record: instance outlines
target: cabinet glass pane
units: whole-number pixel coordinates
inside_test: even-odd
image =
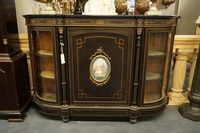
[[[56,102],[56,91],[54,66],[54,57],[53,52],[51,31],[32,31],[33,45],[32,51],[33,55],[34,63],[34,74],[35,78],[36,94],[39,98],[43,100],[52,102]]]
[[[161,89],[164,89],[163,85],[163,81],[165,65],[166,53],[168,41],[168,32],[164,31],[162,32],[161,30],[160,32],[156,31],[149,31],[148,38],[148,43],[147,41],[148,46],[147,50],[147,54],[146,63],[147,61],[146,70],[146,77],[145,84],[144,97],[144,101],[145,103],[150,102],[154,102],[158,100],[164,96],[163,90]]]

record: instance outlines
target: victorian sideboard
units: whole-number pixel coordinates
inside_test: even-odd
[[[99,118],[126,118],[135,123],[139,117],[155,116],[161,113],[165,108],[168,101],[166,94],[168,83],[174,38],[178,16],[123,16],[67,15],[24,15],[28,30],[33,77],[35,92],[33,100],[37,109],[40,113],[52,116],[61,116],[62,120],[65,122],[74,117]]]

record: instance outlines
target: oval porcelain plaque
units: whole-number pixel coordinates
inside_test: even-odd
[[[110,75],[111,70],[111,66],[110,61],[106,58],[107,57],[103,55],[99,55],[95,57],[94,57],[91,62],[90,65],[90,74],[93,80],[97,82],[104,82]]]

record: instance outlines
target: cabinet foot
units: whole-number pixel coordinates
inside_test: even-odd
[[[137,119],[130,119],[130,122],[133,124],[137,122]]]
[[[63,122],[66,123],[69,121],[69,118],[64,116],[61,116]]]
[[[24,115],[20,116],[11,116],[8,118],[8,122],[23,122],[24,120],[27,116],[28,115]]]

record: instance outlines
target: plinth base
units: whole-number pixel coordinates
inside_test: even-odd
[[[199,108],[195,107],[194,108],[191,104],[187,103],[182,104],[179,108],[179,113],[184,117],[193,121],[200,121],[200,106]]]
[[[169,101],[168,105],[180,105],[184,103],[189,103],[188,99],[187,98],[187,94],[183,93],[180,93],[170,92],[168,93]]]

